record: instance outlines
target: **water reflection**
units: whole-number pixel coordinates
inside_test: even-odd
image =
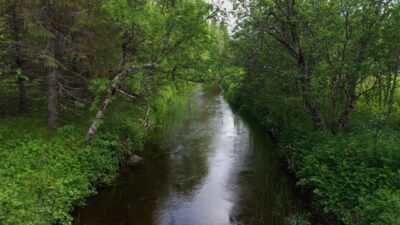
[[[305,214],[304,204],[301,200],[300,196],[296,196],[295,183],[292,176],[289,175],[285,165],[270,139],[262,128],[257,123],[243,115],[241,115],[241,122],[249,132],[248,137],[249,142],[247,159],[240,169],[237,178],[238,191],[236,204],[234,209],[236,218],[244,224],[255,225],[269,225],[298,224],[292,219]]]
[[[235,115],[220,93],[199,88],[194,91],[191,100],[190,112],[187,117],[182,119],[184,126],[180,129],[174,131],[164,144],[154,143],[147,148],[155,148],[154,153],[166,147],[168,153],[153,159],[147,159],[141,165],[122,173],[114,187],[103,190],[89,202],[87,206],[79,210],[73,224],[102,225],[149,225],[153,224],[162,225],[219,225],[242,224],[252,225],[263,224],[267,225],[282,224],[289,224],[287,219],[290,215],[298,213],[299,209],[293,190],[293,186],[281,166],[280,162],[268,137],[258,126],[242,116]]]

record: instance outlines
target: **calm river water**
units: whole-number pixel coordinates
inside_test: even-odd
[[[99,194],[90,199],[85,207],[78,209],[74,221],[75,225],[228,225],[236,224],[247,225],[273,225],[296,224],[297,218],[305,213],[294,188],[293,177],[289,176],[271,140],[261,126],[244,115],[235,113],[224,99],[221,93],[200,87],[191,94],[188,112],[180,126],[171,127],[169,136],[162,141],[156,141],[146,146],[154,152],[164,152],[156,157],[148,157],[133,168],[123,169],[118,179],[113,186],[100,190]]]

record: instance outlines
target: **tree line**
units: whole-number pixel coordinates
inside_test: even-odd
[[[298,179],[297,184],[310,195],[314,211],[324,214],[321,224],[335,224],[339,223],[360,225],[379,224],[399,224],[400,188],[399,178],[400,156],[399,146],[400,102],[399,78],[400,72],[400,2],[396,0],[239,0],[234,1],[233,10],[237,24],[233,32],[230,50],[234,56],[233,63],[243,71],[223,78],[223,83],[231,102],[243,110],[249,112],[265,126],[276,139],[286,160]],[[299,224],[309,224],[314,213],[304,216],[307,220],[300,220]]]
[[[360,100],[377,100],[377,107],[385,112],[385,120],[389,121],[392,115],[395,101],[400,59],[400,33],[399,2],[390,0],[363,1],[357,0],[341,1],[298,1],[294,0],[286,1],[272,0],[274,1],[236,1],[236,13],[239,19],[236,36],[235,46],[237,50],[238,65],[245,67],[248,72],[247,81],[256,84],[262,78],[262,85],[266,85],[264,97],[271,100],[278,100],[290,107],[301,108],[309,115],[316,130],[328,130],[334,133],[345,131],[352,115]]]
[[[137,154],[147,158],[160,154],[144,147],[148,141],[161,142],[168,132],[167,123],[181,113],[188,104],[189,94],[195,83],[218,80],[219,75],[229,72],[225,68],[226,62],[231,56],[224,50],[229,40],[227,27],[217,19],[222,15],[219,7],[198,0],[0,0],[0,224],[71,224],[73,220],[72,212],[77,207],[83,205],[88,197],[94,194],[99,186],[109,184],[116,178],[120,166],[125,165],[132,154]]]
[[[219,71],[218,58],[221,47],[219,43],[225,41],[227,37],[226,27],[215,20],[219,9],[200,0],[148,1],[144,0],[72,1],[38,0],[33,1],[13,0],[1,0],[0,4],[2,12],[0,19],[0,54],[1,90],[3,114],[8,115],[47,108],[47,122],[49,128],[58,128],[60,119],[60,113],[73,113],[78,108],[90,106],[98,110],[87,133],[87,141],[92,140],[108,106],[119,95],[125,95],[134,100],[139,98],[143,91],[150,86],[156,84],[158,80],[172,80],[203,81],[211,78]]]

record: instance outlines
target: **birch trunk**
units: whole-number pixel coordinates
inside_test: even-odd
[[[122,80],[124,76],[130,73],[136,72],[136,68],[132,68],[129,70],[124,70],[119,73],[113,78],[109,87],[109,91],[107,95],[103,101],[101,106],[99,110],[98,110],[94,119],[87,133],[86,140],[90,143],[94,138],[98,130],[99,126],[99,124],[104,117],[106,111],[108,107],[112,101],[112,97],[114,96],[117,91],[117,87],[120,80]]]

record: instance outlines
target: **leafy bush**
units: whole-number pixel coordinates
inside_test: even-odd
[[[363,206],[358,209],[360,219],[359,224],[362,225],[381,225],[396,224],[400,224],[400,194],[399,190],[394,191],[387,189],[378,189],[373,195],[367,196],[360,198],[360,205]]]
[[[240,101],[236,98],[238,98],[238,90],[243,79],[245,72],[244,70],[240,68],[233,67],[231,68],[225,68],[225,71],[223,71],[223,75],[221,75],[221,82],[220,80],[221,85],[225,92],[225,96],[228,100],[229,102],[238,104],[239,103],[235,101]]]
[[[107,113],[107,117],[103,122],[96,137],[90,145],[85,144],[84,138],[90,121],[87,117],[78,118],[74,117],[64,119],[73,125],[67,125],[54,130],[47,129],[42,114],[32,114],[28,117],[12,117],[0,120],[0,224],[9,225],[66,224],[70,224],[72,219],[70,213],[75,206],[83,204],[88,196],[95,194],[97,185],[108,184],[117,176],[119,164],[133,149],[141,149],[146,138],[157,129],[167,124],[172,114],[182,110],[187,102],[186,94],[191,90],[189,86],[184,93],[168,88],[147,101],[135,102],[121,100],[114,103]],[[93,116],[89,111],[83,111],[83,115]]]
[[[365,130],[356,133],[333,135],[327,133],[307,132],[294,132],[292,137],[287,140],[287,146],[293,166],[300,178],[299,185],[311,188],[326,213],[337,216],[346,224],[371,224],[362,221],[368,221],[366,217],[368,213],[374,215],[382,215],[383,219],[375,224],[399,224],[381,222],[397,219],[395,214],[391,215],[389,208],[384,208],[385,204],[394,203],[398,204],[398,195],[391,193],[384,193],[377,191],[383,188],[400,188],[400,150],[399,135],[391,130],[381,131]]]
[[[110,182],[117,172],[119,159],[115,151],[119,148],[117,142],[105,137],[98,138],[92,146],[85,146],[81,145],[77,136],[73,135],[76,130],[71,126],[60,129],[57,137],[50,140],[46,138],[33,138],[29,135],[19,138],[9,140],[1,139],[0,154],[1,159],[0,170],[0,219],[5,224],[51,224],[55,222],[62,224],[69,224],[72,218],[69,213],[74,205],[83,203],[83,199],[96,192],[93,184]]]

